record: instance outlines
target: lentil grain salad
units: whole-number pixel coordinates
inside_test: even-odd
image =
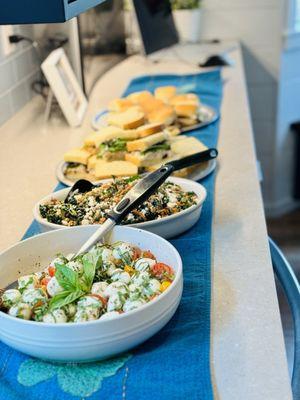
[[[51,223],[67,226],[71,226],[95,224],[103,224],[107,218],[107,214],[125,195],[139,180],[139,176],[115,179],[111,181],[106,182],[86,193],[82,194],[75,192],[66,204],[64,201],[53,198],[46,203],[39,206],[40,215]],[[197,204],[197,195],[193,192],[186,192],[178,185],[172,182],[167,181],[147,200],[140,206],[129,214],[121,224],[131,224],[138,223],[160,219],[175,214]]]
[[[151,301],[168,289],[175,277],[175,273],[172,267],[158,261],[153,253],[141,249],[124,241],[119,241],[112,244],[97,244],[88,252],[73,259],[71,254],[67,256],[57,255],[43,271],[20,277],[17,288],[6,290],[0,299],[0,307],[11,316],[22,319],[54,324],[59,323],[77,323],[98,320],[111,319],[138,308]]]

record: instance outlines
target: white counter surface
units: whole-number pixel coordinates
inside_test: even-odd
[[[266,228],[260,191],[257,175],[252,131],[240,49],[238,45],[230,55],[236,66],[224,70],[225,81],[219,142],[220,166],[216,180],[215,211],[213,232],[212,337],[211,367],[216,400],[291,400],[290,387],[281,325],[272,269],[268,249]],[[0,250],[19,240],[32,219],[31,211],[35,202],[50,192],[56,184],[54,172],[56,164],[61,160],[63,152],[70,148],[81,144],[83,136],[90,131],[90,120],[95,111],[107,105],[108,101],[121,94],[132,77],[143,74],[167,72],[182,73],[200,71],[190,61],[208,51],[216,51],[217,47],[190,46],[163,54],[164,60],[154,63],[139,56],[131,57],[108,72],[97,84],[92,95],[88,112],[82,128],[70,129],[63,120],[56,118],[45,124],[43,119],[44,105],[37,97],[13,118],[0,128],[0,178],[2,192],[0,198]]]

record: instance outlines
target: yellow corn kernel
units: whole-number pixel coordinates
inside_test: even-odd
[[[169,281],[163,281],[160,286],[160,291],[163,292],[171,285],[171,282]]]
[[[124,271],[129,273],[131,276],[135,271],[136,270],[132,267],[128,265],[125,265],[124,270]]]

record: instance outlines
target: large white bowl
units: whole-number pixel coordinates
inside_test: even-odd
[[[201,213],[203,204],[206,198],[207,193],[205,188],[201,184],[187,179],[170,177],[168,180],[180,186],[185,191],[192,191],[196,193],[197,197],[197,204],[194,205],[178,213],[156,220],[141,223],[131,224],[130,226],[146,230],[156,234],[167,239],[178,235],[189,229],[199,220]],[[46,232],[51,230],[64,228],[62,225],[51,223],[41,216],[39,209],[39,206],[48,202],[52,199],[65,200],[70,189],[68,188],[50,194],[41,200],[34,206],[33,213],[35,219],[39,224],[42,232]]]
[[[167,241],[151,233],[141,230],[122,226],[115,227],[109,240],[113,242],[121,240],[151,251],[157,256],[158,261],[166,263],[174,268],[176,275],[174,281],[168,289],[155,299],[140,308],[121,315],[111,320],[99,320],[77,324],[73,323],[55,324],[50,324],[28,321],[12,317],[5,313],[0,311],[0,340],[12,347],[26,354],[43,359],[64,362],[84,362],[103,359],[128,350],[146,340],[156,333],[171,319],[179,304],[182,292],[182,261],[176,249]],[[76,252],[97,228],[97,226],[81,226],[71,229],[61,229],[36,236],[18,243],[0,254],[0,287],[4,287],[16,280],[18,276],[38,271],[50,262],[54,255],[61,252],[66,254]]]

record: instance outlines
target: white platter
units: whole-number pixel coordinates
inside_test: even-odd
[[[172,177],[167,180],[179,185],[186,192],[192,191],[196,193],[197,197],[197,204],[190,207],[180,212],[164,218],[157,220],[134,224],[129,226],[146,230],[168,239],[184,232],[191,228],[200,218],[202,207],[207,195],[206,190],[201,184],[182,178],[174,178]],[[40,215],[39,206],[48,202],[52,199],[64,200],[66,197],[70,189],[68,188],[50,194],[43,198],[34,206],[33,213],[34,218],[39,224],[42,232],[46,232],[51,230],[64,228],[64,226],[48,222],[47,220]],[[102,181],[107,183],[108,180]],[[73,229],[71,226],[69,229]]]
[[[201,167],[201,165],[197,166],[192,172],[186,176],[186,179],[190,179],[196,181],[203,179],[212,173],[215,169],[217,164],[217,161],[218,160],[214,159],[209,161],[208,162],[205,168]],[[76,181],[76,180],[72,181],[74,180],[69,179],[65,176],[64,172],[67,166],[67,162],[62,161],[57,165],[56,170],[56,176],[59,182],[63,183],[67,186],[73,186]],[[91,183],[97,184],[102,181],[100,180],[96,180],[98,181],[94,181]]]
[[[201,103],[198,110],[198,115],[201,122],[193,126],[183,127],[181,130],[182,133],[186,133],[191,131],[195,129],[200,129],[213,123],[218,120],[219,116],[218,112],[212,107]],[[102,127],[107,126],[107,122],[106,117],[107,119],[108,110],[102,109],[96,113],[91,122],[92,127],[96,132]]]
[[[47,360],[63,362],[85,362],[104,359],[129,350],[146,340],[159,331],[171,318],[175,312],[181,299],[183,279],[182,274],[182,261],[176,249],[167,241],[149,232],[122,226],[114,227],[110,240],[113,242],[121,240],[151,251],[157,256],[159,261],[172,266],[175,272],[175,279],[167,290],[150,302],[137,309],[121,315],[111,320],[98,320],[76,324],[72,323],[50,324],[24,320],[10,316],[0,310],[0,340],[13,348],[31,356]],[[82,226],[71,229],[61,229],[36,236],[18,243],[0,254],[0,287],[5,287],[16,280],[18,276],[38,271],[48,264],[56,253],[74,253],[96,230],[98,226]]]

